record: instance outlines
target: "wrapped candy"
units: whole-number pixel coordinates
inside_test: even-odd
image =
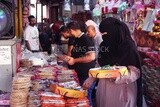
[[[118,11],[122,11],[128,8],[128,4],[125,2],[121,2],[118,8]]]
[[[90,0],[84,0],[84,5],[85,3],[84,8],[84,10],[90,10],[89,1]]]
[[[64,10],[67,11],[71,11],[70,0],[65,0],[64,5]]]
[[[137,12],[137,16],[135,24],[135,28],[140,29],[142,29],[144,21],[144,11],[141,9],[140,8]]]
[[[98,4],[96,4],[94,9],[92,10],[93,14],[93,16],[101,16],[101,14],[100,5]]]

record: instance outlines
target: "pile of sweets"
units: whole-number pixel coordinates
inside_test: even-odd
[[[154,27],[152,28],[152,32],[149,33],[149,35],[154,36],[157,38],[160,38],[160,10],[156,16],[156,20],[154,22]]]

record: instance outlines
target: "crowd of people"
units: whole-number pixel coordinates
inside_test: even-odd
[[[91,20],[84,22],[73,21],[65,25],[60,26],[54,33],[54,42],[48,31],[42,32],[37,29],[34,16],[29,16],[29,23],[28,27],[24,30],[24,40],[26,41],[26,45],[27,49],[33,52],[40,51],[38,50],[46,51],[51,55],[51,44],[54,43],[61,46],[61,37],[68,39],[68,51],[63,53],[65,55],[58,57],[65,61],[68,65],[68,68],[73,69],[76,71],[79,79],[80,85],[86,89],[88,89],[88,95],[90,96],[93,91],[92,91],[95,86],[95,82],[97,85],[96,94],[95,99],[96,97],[96,107],[142,107],[142,80],[141,67],[141,63],[135,43],[132,39],[128,26],[123,22],[117,19],[112,17],[106,18],[102,20],[99,27],[95,22]],[[121,66],[125,66],[128,68],[129,74],[124,76],[119,77],[110,79],[99,79],[88,77],[88,73],[90,68],[99,67],[106,66],[104,65],[108,65],[112,66],[116,65]],[[93,103],[91,100],[91,104]]]

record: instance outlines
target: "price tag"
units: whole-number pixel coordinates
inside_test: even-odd
[[[11,47],[9,46],[0,46],[0,65],[6,65],[11,64]]]

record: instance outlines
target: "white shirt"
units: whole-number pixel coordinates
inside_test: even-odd
[[[24,33],[24,39],[29,42],[29,43],[31,50],[39,50],[39,34],[38,30],[36,26],[33,27],[33,26],[28,25],[25,30]]]

